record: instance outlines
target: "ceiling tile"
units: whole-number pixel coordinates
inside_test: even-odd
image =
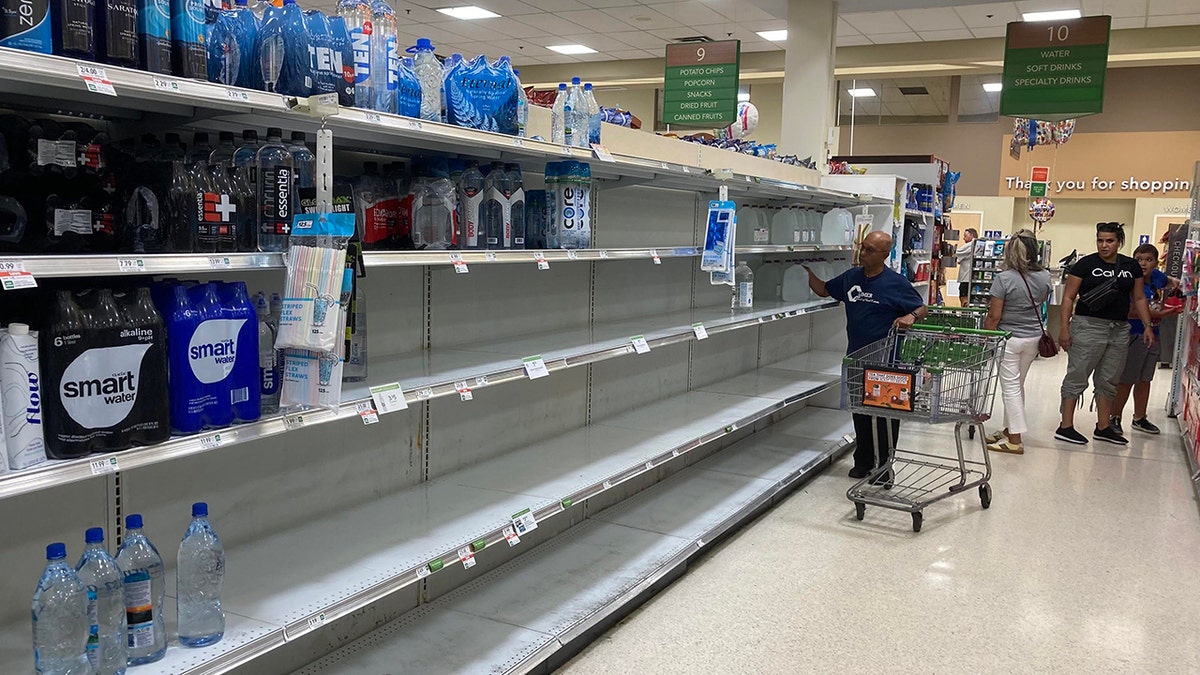
[[[1147,11],[1147,0],[1082,0],[1084,16],[1105,15],[1110,15],[1116,18],[1125,18],[1132,17],[1145,18]]]
[[[1196,0],[1149,0],[1148,8],[1148,12],[1150,16],[1166,14],[1182,14],[1195,13],[1197,8],[1197,4]]]
[[[617,39],[593,33],[575,33],[555,37],[553,42],[537,38],[530,39],[539,44],[582,44],[600,51],[622,51],[637,48],[637,45],[630,45]]]
[[[971,31],[976,38],[1002,38],[1006,36],[1006,25],[1003,25],[995,27],[976,27],[971,29]]]
[[[573,24],[552,13],[544,13],[529,15],[521,19],[541,30],[541,36],[552,35],[562,35],[579,32],[579,26]]]
[[[1134,29],[1146,28],[1146,17],[1126,17],[1124,18],[1114,18],[1111,26],[1113,30]]]
[[[641,49],[661,49],[667,41],[662,38],[647,32],[637,31],[624,32],[608,33],[603,36],[603,39],[614,39],[625,45]]]
[[[954,10],[969,28],[998,26],[1003,28],[1010,22],[1017,21],[1021,18],[1014,3],[1006,2],[955,7]]]
[[[682,24],[704,24],[721,23],[729,19],[698,0],[688,0],[659,5],[654,8],[660,12]]]
[[[429,24],[430,27],[448,31],[472,40],[486,41],[495,38],[514,37],[501,29],[493,22],[500,21],[504,19],[490,19],[488,20],[457,21],[450,23],[443,23]]]
[[[974,37],[971,31],[964,28],[956,30],[945,30],[923,31],[919,32],[920,38],[924,41],[937,41],[954,40],[973,39]]]
[[[426,37],[433,41],[434,45],[441,51],[441,44],[469,42],[470,40],[456,33],[453,33],[444,29],[439,26],[429,25],[424,26],[400,27],[407,33],[418,33],[418,37]]]
[[[489,19],[477,21],[480,23],[486,22],[489,27],[494,27],[497,32],[510,37],[521,38],[529,38],[538,36],[544,34],[542,30],[532,25],[526,20],[529,17],[513,18],[504,17],[504,18]]]
[[[758,52],[781,51],[784,49],[784,43],[778,43],[767,41],[751,43],[743,43],[741,51],[744,52]]]
[[[850,35],[856,35],[860,34],[858,30],[852,26],[841,17],[839,17],[837,24],[837,36]]]
[[[875,33],[893,33],[907,30],[907,26],[900,19],[896,12],[884,11],[886,12],[873,12],[846,14],[842,17],[852,26],[859,31],[868,35]]]
[[[744,43],[761,41],[760,37],[749,31],[741,28],[737,25],[732,23],[724,23],[722,24],[698,25],[689,26],[693,34],[700,35],[706,35],[716,40],[740,39]],[[732,37],[729,33],[733,33]]]
[[[521,0],[470,0],[469,3],[465,1],[461,4],[472,4],[499,14],[503,17],[534,13],[540,11],[538,8]],[[443,4],[439,4],[438,7],[454,5],[457,3],[447,1]]]
[[[1035,12],[1055,10],[1081,9],[1080,0],[1017,0],[1016,4],[1018,12]]]
[[[952,8],[941,8],[937,9],[926,9],[904,10],[896,12],[909,27],[918,32],[941,30],[964,29],[966,26]]]
[[[604,13],[621,21],[635,29],[642,30],[648,30],[671,27],[681,25],[676,20],[652,8],[640,6],[631,6],[629,7],[617,7],[604,10]]]
[[[636,28],[599,10],[558,12],[557,16],[577,26],[576,30],[571,32],[577,33],[590,31],[601,32],[614,32],[632,30]]]
[[[722,14],[737,22],[754,21],[767,21],[779,18],[760,8],[751,2],[740,0],[736,0],[729,3],[733,6],[732,13],[728,10],[720,10]],[[707,4],[709,0],[702,0]]]
[[[452,18],[428,8],[412,3],[399,3],[396,7],[397,20],[400,25],[415,23],[427,23],[452,20]]]
[[[568,55],[563,55],[551,52],[548,52],[537,56],[545,64],[561,64],[576,63],[580,61],[577,57]]]
[[[916,34],[911,31],[905,32],[881,34],[872,34],[868,36],[873,43],[878,44],[891,44],[896,43],[919,42],[920,38]]]
[[[600,9],[624,6],[637,6],[637,0],[579,0],[590,7]]]
[[[868,45],[872,44],[868,37],[861,35],[848,35],[844,36],[838,36],[836,39],[836,46],[851,46]]]
[[[627,51],[607,51],[613,58],[620,60],[630,60],[643,59],[647,58],[645,50],[631,50]]]
[[[1200,24],[1200,13],[1195,13],[1191,14],[1178,14],[1159,16],[1150,16],[1147,21],[1147,27],[1175,26],[1194,25]]]
[[[554,12],[578,10],[585,10],[590,8],[576,0],[522,0],[527,4],[532,5],[546,12]]]

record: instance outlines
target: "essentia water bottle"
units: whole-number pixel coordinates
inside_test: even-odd
[[[46,547],[47,565],[38,583],[32,602],[32,619],[35,673],[47,675],[91,675],[92,671],[86,654],[89,632],[88,595],[83,583],[66,561],[66,546],[62,543],[53,543]]]
[[[179,546],[177,564],[177,586],[178,632],[180,643],[188,647],[200,647],[220,642],[225,630],[225,618],[220,599],[225,568],[225,556],[221,542],[208,520],[208,505],[202,501],[192,505],[192,520]]]
[[[128,664],[133,666],[154,662],[163,658],[167,648],[167,639],[165,623],[162,613],[165,586],[163,561],[157,550],[143,532],[143,517],[139,514],[132,514],[126,517],[126,531],[116,559],[123,576],[124,603],[127,619],[127,632]]]
[[[94,526],[85,531],[85,549],[76,567],[76,572],[88,592],[88,615],[91,625],[87,648],[88,660],[95,675],[120,675],[126,671],[127,661],[127,623],[123,591],[123,576],[115,560],[109,553],[104,544],[104,529]]]
[[[370,5],[364,0],[340,0],[337,7],[337,14],[342,17],[349,35],[353,57],[354,85],[354,100],[357,107],[369,109],[373,102],[373,93],[371,87],[371,67],[372,43],[374,36]]]
[[[414,61],[414,71],[421,85],[421,119],[432,121],[442,121],[441,103],[443,82],[443,66],[438,62],[434,52],[434,46],[429,38],[419,38],[415,46],[408,48],[408,52],[415,54]]]
[[[267,142],[258,151],[256,158],[257,175],[258,247],[261,251],[285,251],[294,211],[292,201],[295,166],[294,158],[282,141],[282,129],[269,127]]]
[[[371,19],[375,33],[372,45],[372,60],[371,69],[372,89],[374,96],[371,107],[380,112],[395,113],[397,109],[397,98],[399,55],[396,32],[396,16],[394,11],[385,0],[374,0],[371,4]]]
[[[307,146],[304,132],[293,131],[287,147],[293,159],[295,171],[295,179],[293,185],[293,205],[301,213],[316,213],[318,209],[316,201],[316,156]]]
[[[507,201],[504,195],[508,190],[508,176],[504,170],[504,162],[492,162],[486,178],[480,220],[486,249],[508,249],[512,248],[511,228],[506,228],[505,209]]]

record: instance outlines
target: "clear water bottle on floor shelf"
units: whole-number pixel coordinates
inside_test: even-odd
[[[126,517],[126,531],[116,559],[123,576],[124,601],[127,619],[127,632],[128,664],[134,666],[161,660],[167,651],[167,641],[165,622],[162,614],[165,586],[163,561],[157,550],[143,532],[143,520],[141,514],[132,514]]]
[[[104,530],[95,526],[85,532],[85,549],[76,567],[77,574],[87,590],[89,603],[88,614],[91,627],[87,648],[87,655],[94,675],[120,675],[127,670],[127,625],[123,586],[123,576],[115,560],[109,553],[104,544]]]
[[[192,521],[183,538],[178,551],[177,576],[178,635],[181,645],[189,647],[200,647],[214,644],[222,639],[225,629],[225,618],[220,599],[225,569],[225,556],[221,542],[208,520],[208,505],[202,501],[192,505]]]
[[[87,647],[90,622],[88,616],[88,593],[80,579],[66,561],[66,546],[62,543],[53,543],[46,548],[47,565],[38,583],[32,602],[33,641],[35,672],[41,675],[90,675],[92,670],[87,657]]]

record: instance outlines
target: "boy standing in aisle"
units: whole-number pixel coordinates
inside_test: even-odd
[[[974,242],[977,237],[977,231],[973,228],[967,228],[963,233],[962,242],[957,246],[955,254],[958,271],[958,285],[960,306],[966,307],[968,303],[970,288],[973,272]]]
[[[1159,251],[1153,244],[1142,244],[1135,249],[1133,257],[1142,269],[1144,290],[1150,309],[1151,328],[1155,339],[1152,346],[1145,345],[1142,339],[1146,327],[1133,311],[1128,321],[1130,327],[1129,346],[1124,366],[1120,376],[1114,383],[1116,388],[1110,425],[1120,434],[1124,434],[1121,423],[1123,410],[1132,390],[1134,402],[1134,410],[1131,427],[1150,434],[1159,434],[1161,430],[1147,419],[1147,411],[1150,389],[1161,351],[1159,340],[1161,318],[1181,312],[1184,306],[1164,307],[1164,290],[1171,290],[1178,287],[1179,281],[1158,270]]]
[[[927,315],[923,298],[903,275],[885,266],[892,248],[892,237],[884,232],[874,231],[865,237],[859,248],[859,265],[828,281],[821,281],[807,264],[810,289],[820,297],[832,297],[845,305],[849,354],[886,337],[893,326],[905,330]],[[854,468],[848,473],[851,478],[864,478],[877,468],[887,464],[899,432],[899,420],[891,420],[891,425],[883,424],[885,418],[856,413],[853,417],[857,443],[854,455]]]

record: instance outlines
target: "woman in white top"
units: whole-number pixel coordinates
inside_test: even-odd
[[[1040,264],[1037,241],[1034,233],[1026,229],[1018,232],[1008,239],[1004,253],[1004,271],[994,277],[985,328],[1011,332],[999,369],[1000,383],[1005,413],[1005,429],[988,437],[988,450],[1023,454],[1022,436],[1027,430],[1024,385],[1027,373],[1038,352],[1038,343],[1044,332],[1040,308],[1052,289],[1050,275]]]

